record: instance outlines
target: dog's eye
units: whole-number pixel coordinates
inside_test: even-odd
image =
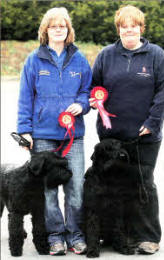
[[[120,152],[120,157],[125,157],[125,154],[121,153]]]

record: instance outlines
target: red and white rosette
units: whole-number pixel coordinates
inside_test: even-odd
[[[61,127],[66,128],[67,130],[66,135],[65,133],[64,139],[65,141],[65,139],[68,134],[70,138],[70,141],[67,146],[63,151],[62,153],[62,157],[66,156],[66,155],[69,151],[72,145],[74,139],[75,131],[74,122],[75,124],[75,119],[73,115],[69,112],[62,112],[59,116],[58,120]],[[53,150],[54,152],[59,151],[62,147],[64,143],[64,140],[59,147],[57,149]]]
[[[106,89],[100,86],[97,86],[93,88],[91,92],[91,98],[95,98],[96,105],[98,109],[103,122],[104,128],[105,126],[107,130],[109,127],[110,129],[112,128],[111,121],[109,117],[116,117],[116,115],[112,114],[105,110],[103,103],[105,102],[108,97],[108,93]]]

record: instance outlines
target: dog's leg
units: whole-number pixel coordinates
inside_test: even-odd
[[[22,249],[24,240],[23,229],[23,215],[17,214],[13,212],[10,212],[8,216],[9,220],[8,229],[9,227],[9,246],[11,253],[12,256],[21,256],[22,254]]]
[[[114,249],[118,252],[122,254],[128,255],[132,255],[135,254],[135,247],[129,245],[127,239],[127,237],[121,232],[117,232],[113,235],[117,237],[113,243],[113,245],[112,245]]]
[[[114,216],[113,221],[113,243],[112,245],[114,249],[118,252],[122,254],[128,255],[132,255],[135,254],[135,251],[133,247],[130,247],[129,243],[128,245],[128,235],[126,231],[124,217],[124,213],[123,215],[124,209],[124,202],[122,201],[121,200],[119,204],[118,200],[115,204],[114,202],[112,206],[111,205],[112,216]]]
[[[25,229],[23,231],[23,236],[25,240],[27,237],[27,233]]]
[[[3,212],[5,204],[4,206],[4,204],[1,198],[0,200],[0,208],[1,206],[0,211],[0,217],[2,217]]]
[[[99,257],[100,251],[100,237],[99,239],[100,233],[100,228],[99,217],[93,211],[89,210],[86,214],[86,232],[87,250],[87,257],[91,258],[98,257]]]
[[[49,247],[47,237],[48,239],[48,237],[45,226],[44,208],[44,205],[41,206],[43,207],[38,207],[38,205],[36,205],[36,209],[32,211],[32,219],[33,231],[32,229],[33,237],[33,242],[36,248],[36,249],[40,255],[47,255],[49,252]]]

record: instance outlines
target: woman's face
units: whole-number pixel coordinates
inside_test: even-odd
[[[66,21],[62,18],[58,18],[56,19],[51,21],[47,30],[49,42],[54,43],[64,43],[64,41],[65,41],[67,37],[68,29],[66,25]]]
[[[131,19],[127,19],[125,23],[124,24],[120,26],[120,38],[124,47],[128,49],[134,49],[138,48],[138,47],[140,43],[141,29],[139,25],[135,25],[133,21]]]

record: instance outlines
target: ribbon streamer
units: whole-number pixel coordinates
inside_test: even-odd
[[[115,117],[117,116],[106,111],[103,104],[106,100],[108,97],[108,93],[106,89],[100,86],[97,86],[93,88],[91,92],[91,98],[95,98],[96,105],[99,111],[103,124],[104,127],[106,127],[106,129],[110,129],[112,128],[111,121],[109,117]]]
[[[55,152],[59,151],[62,147],[64,143],[64,141],[67,135],[69,135],[70,139],[70,141],[67,146],[63,151],[62,153],[62,157],[65,157],[70,150],[73,143],[74,138],[75,134],[75,126],[74,128],[75,119],[73,115],[71,113],[67,112],[62,112],[59,116],[58,120],[61,127],[66,128],[67,130],[66,135],[65,133],[64,139],[60,146],[56,149],[52,151]]]

